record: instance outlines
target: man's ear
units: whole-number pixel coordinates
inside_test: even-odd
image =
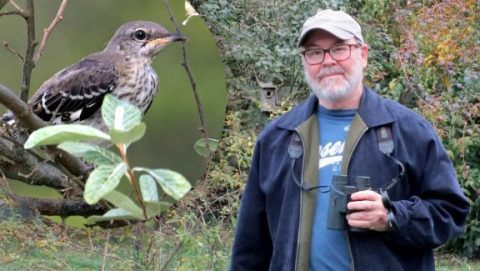
[[[361,49],[362,66],[363,68],[367,68],[366,67],[368,63],[368,44],[363,44],[360,49]]]

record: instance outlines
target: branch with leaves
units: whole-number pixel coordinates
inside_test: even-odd
[[[63,0],[55,17],[44,32],[40,47],[36,50],[34,0],[27,0],[24,9],[13,0],[0,2],[0,9],[7,10],[0,12],[0,17],[9,15],[20,16],[25,20],[27,36],[25,53],[22,55],[9,46],[8,42],[4,41],[4,45],[7,50],[18,57],[23,62],[22,79],[20,85],[20,98],[8,87],[0,84],[0,102],[15,115],[19,129],[15,131],[10,131],[10,127],[1,126],[0,143],[0,167],[2,176],[24,182],[28,184],[43,185],[56,189],[63,194],[64,199],[52,204],[36,198],[21,198],[10,193],[11,198],[26,206],[35,206],[41,214],[46,214],[54,210],[68,209],[72,212],[81,212],[86,202],[79,198],[83,203],[79,204],[75,198],[82,194],[82,189],[89,172],[88,167],[79,159],[62,150],[52,147],[46,148],[46,155],[41,155],[24,149],[15,134],[35,130],[48,125],[31,112],[26,102],[29,95],[30,83],[32,72],[42,53],[48,41],[50,35],[62,17],[68,1]],[[108,206],[97,204],[88,209],[102,210],[106,211]],[[69,200],[73,199],[76,203],[72,205]],[[52,209],[52,205],[57,207]]]
[[[2,178],[15,179],[32,185],[45,185],[55,189],[63,195],[62,200],[45,200],[14,195],[9,189],[5,189],[7,195],[17,203],[37,208],[41,214],[56,215],[77,215],[92,216],[90,220],[99,224],[111,219],[144,220],[157,215],[183,196],[191,187],[187,180],[178,173],[165,169],[132,168],[128,160],[127,151],[130,144],[140,139],[145,132],[145,124],[141,122],[141,115],[139,110],[131,105],[120,103],[112,97],[108,97],[102,110],[110,129],[108,134],[90,127],[74,125],[58,126],[49,126],[33,113],[26,102],[29,93],[32,71],[42,54],[54,29],[62,19],[68,0],[62,0],[55,17],[45,29],[39,47],[35,35],[34,0],[26,0],[24,8],[13,0],[7,1],[0,0],[0,16],[21,16],[26,22],[27,41],[24,56],[9,46],[8,42],[4,42],[5,48],[20,59],[23,64],[20,98],[9,88],[0,83],[0,102],[7,107],[17,120],[14,127],[0,126],[0,171]],[[117,154],[101,146],[70,140],[92,140],[90,139],[107,141],[116,146]],[[17,135],[24,131],[26,135],[32,132],[24,147]],[[121,191],[116,188],[124,181],[130,184],[130,191]]]
[[[87,180],[83,196],[86,202],[90,204],[96,204],[101,200],[105,200],[116,206],[102,216],[89,216],[89,221],[93,223],[99,221],[120,219],[133,220],[145,220],[159,214],[170,207],[173,203],[183,197],[191,188],[190,183],[179,173],[166,169],[153,169],[141,167],[131,168],[126,154],[129,146],[143,137],[147,126],[141,121],[142,113],[137,107],[119,100],[111,95],[106,95],[101,110],[104,121],[109,129],[108,133],[99,130],[89,126],[73,124],[50,126],[39,129],[33,132],[25,143],[25,148],[30,149],[36,147],[50,145],[57,145],[61,149],[81,158],[85,161],[94,165],[94,169]],[[130,184],[127,194],[118,187],[123,180]],[[114,145],[119,153],[113,152],[102,146]],[[96,145],[82,142],[84,141],[95,141]],[[134,195],[134,201],[129,195],[132,190]]]

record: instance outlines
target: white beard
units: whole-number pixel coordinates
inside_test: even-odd
[[[323,68],[315,78],[311,77],[306,71],[305,74],[306,80],[309,86],[319,99],[332,103],[342,101],[348,98],[363,79],[363,68],[360,62],[356,61],[353,74],[347,76],[341,67],[337,66]],[[342,74],[334,77],[323,78],[325,75],[334,74]],[[322,78],[320,81],[319,78]]]

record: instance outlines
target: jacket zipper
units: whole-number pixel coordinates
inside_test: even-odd
[[[300,247],[300,235],[301,229],[302,213],[303,193],[303,192],[300,188],[300,193],[299,214],[298,228],[297,235],[297,245],[295,259],[295,271],[299,270],[298,269],[298,258]],[[303,183],[303,179],[304,171],[303,171],[305,164],[304,166],[305,154],[305,150],[303,150],[302,166],[300,182]],[[299,129],[295,128],[295,131],[299,137],[302,145],[302,148],[304,148],[303,139],[301,133],[297,130]],[[296,172],[292,172],[293,175]]]
[[[350,236],[347,229],[346,233],[346,237],[348,249],[352,262],[351,271],[355,271],[354,259],[353,254],[351,247],[350,240]],[[361,137],[365,134],[368,129],[368,127],[367,127],[359,134],[358,138],[355,143],[352,149],[352,154],[359,142]],[[348,173],[348,169],[350,160],[351,159],[351,155],[350,154],[349,160],[346,166],[345,173]]]

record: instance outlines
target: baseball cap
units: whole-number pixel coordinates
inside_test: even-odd
[[[342,11],[334,11],[330,9],[323,10],[319,9],[315,15],[307,19],[302,27],[300,36],[297,45],[300,46],[303,44],[305,38],[309,32],[313,30],[318,29],[324,30],[339,38],[339,39],[346,40],[354,37],[363,43],[364,43],[360,25],[349,15]]]

